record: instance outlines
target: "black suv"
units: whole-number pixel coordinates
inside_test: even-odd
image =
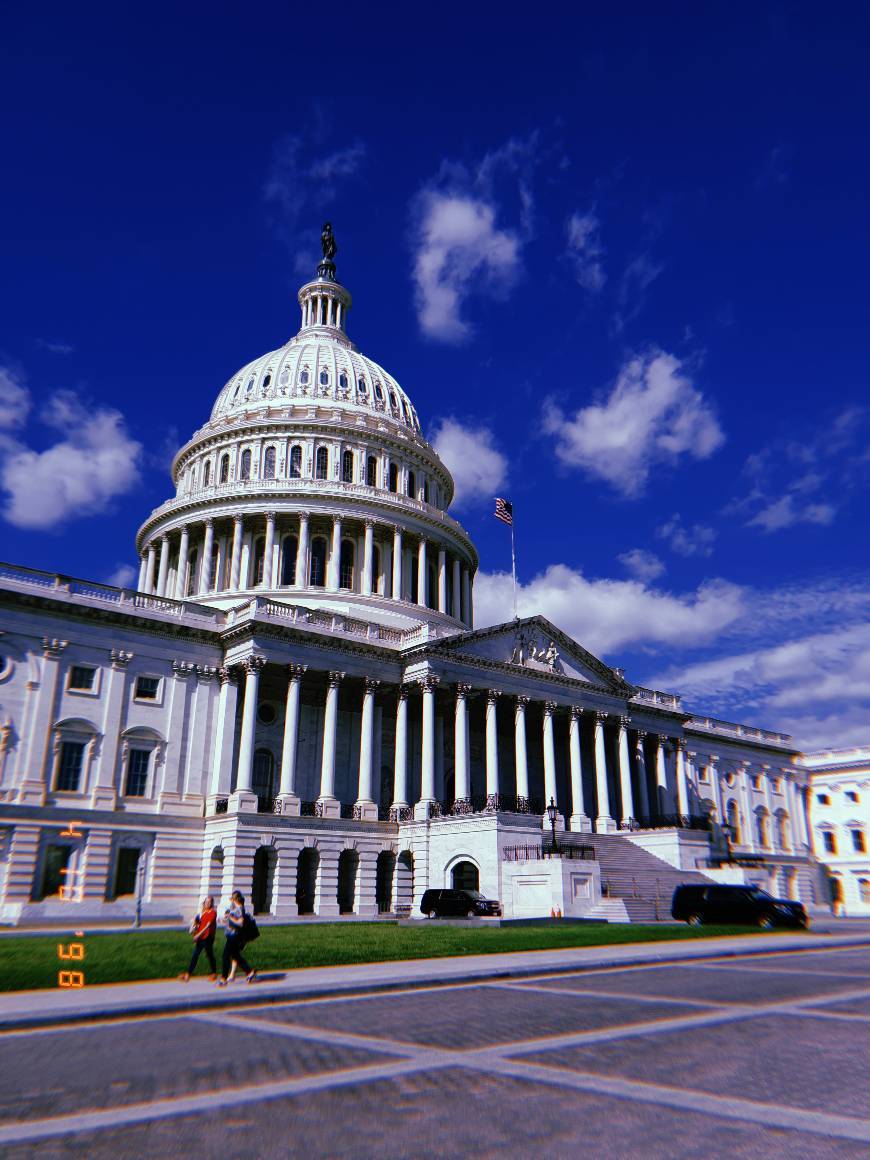
[[[501,916],[500,902],[486,899],[479,891],[456,889],[430,889],[425,891],[421,901],[421,911],[428,917],[460,917]]]
[[[746,885],[686,885],[677,887],[673,895],[671,912],[673,919],[694,925],[709,924],[724,924],[756,925],[763,929],[781,926],[808,928],[809,920],[805,909],[801,903],[775,898],[759,888]]]

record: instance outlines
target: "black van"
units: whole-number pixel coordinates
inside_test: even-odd
[[[498,901],[486,899],[479,891],[454,889],[431,889],[425,891],[421,901],[421,912],[430,918],[439,917],[469,917],[500,916],[501,907]]]
[[[677,887],[673,895],[671,912],[673,919],[691,924],[756,925],[763,929],[781,926],[805,928],[809,927],[809,919],[802,904],[788,900],[776,899],[760,888],[747,885],[686,885]]]

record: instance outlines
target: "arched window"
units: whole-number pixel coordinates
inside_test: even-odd
[[[265,543],[263,537],[258,537],[254,542],[250,584],[257,585],[261,583],[263,579],[264,569],[264,553]]]
[[[394,463],[389,464],[389,490],[394,493],[398,493],[398,466]]]
[[[325,446],[317,447],[315,465],[315,478],[319,480],[326,480],[328,477],[328,450]]]
[[[368,396],[368,386],[364,378],[360,377],[358,380],[358,390],[360,395],[364,398]]]
[[[375,382],[374,388],[376,397],[381,403],[384,399],[384,393],[383,388],[380,382]]]
[[[354,458],[353,451],[348,449],[342,453],[342,481],[348,483],[353,483]]]
[[[870,904],[870,879],[862,878],[858,880],[859,891],[861,902],[865,904]]]
[[[788,818],[785,813],[781,812],[776,815],[776,826],[777,844],[779,849],[784,851],[790,848],[788,825]]]
[[[391,407],[393,411],[398,411],[398,404],[397,397],[394,391],[391,390],[389,395],[390,403]]]
[[[219,483],[224,483],[228,481],[229,475],[229,455],[225,453],[221,456],[220,463]]]
[[[427,559],[427,587],[426,602],[429,608],[437,609],[438,587],[437,572],[435,560]]]
[[[272,379],[271,372],[264,377],[263,383],[263,388],[265,389],[269,387],[271,383],[271,377]]]
[[[430,501],[430,494],[429,481],[424,479],[423,488],[423,501],[428,504]]]
[[[249,480],[251,475],[251,451],[247,448],[242,454],[240,462],[240,469],[239,478],[243,480]]]
[[[218,564],[220,549],[216,544],[213,549],[208,573],[205,580],[204,588],[206,592],[210,592],[214,590],[216,585],[218,572]]]
[[[281,586],[288,586],[295,585],[298,548],[297,536],[289,535],[284,537],[282,545],[281,568]]]
[[[377,459],[373,456],[369,456],[367,460],[366,477],[367,486],[373,487],[377,487]]]
[[[347,389],[348,385],[348,377],[345,371],[340,373],[339,380],[339,384],[342,389]]]
[[[731,833],[731,841],[738,845],[742,843],[742,838],[739,813],[737,804],[733,799],[728,802],[726,809],[726,814]]]
[[[211,461],[206,460],[203,469],[203,487],[209,486],[211,479]]]
[[[319,379],[321,386],[327,386],[329,383],[329,377],[328,373],[326,369],[322,369],[320,373]]]
[[[407,478],[407,495],[410,497],[415,498],[416,494],[416,477],[414,471],[409,471]]]
[[[300,383],[305,386],[309,381],[309,373],[308,369],[303,369],[300,374]]]
[[[258,810],[262,812],[270,810],[273,796],[274,757],[271,751],[265,748],[257,748],[254,755],[252,778],[252,788],[258,799]]]
[[[276,451],[273,445],[266,449],[264,457],[263,478],[268,479],[274,479],[276,471]]]
[[[289,477],[293,479],[302,477],[302,449],[300,445],[296,445],[291,448]]]
[[[756,835],[758,843],[766,849],[769,845],[769,839],[768,814],[763,810],[756,814]]]
[[[188,597],[194,595],[198,560],[198,549],[194,548],[189,557],[188,572],[188,576],[186,588],[186,594]]]
[[[245,396],[247,399],[252,394],[254,387],[255,381],[253,377],[249,381],[246,389]]]
[[[313,587],[323,587],[325,583],[327,546],[325,537],[318,536],[313,539],[311,544],[309,585]]]
[[[352,590],[354,581],[354,546],[352,541],[348,540],[343,540],[341,545],[339,585],[340,589],[345,589]]]
[[[465,860],[456,864],[451,871],[453,889],[460,890],[479,890],[479,872],[477,867],[469,861]]]
[[[381,556],[380,547],[376,544],[373,545],[372,568],[372,591],[376,594],[380,592]]]

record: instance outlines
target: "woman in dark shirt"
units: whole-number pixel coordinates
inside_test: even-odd
[[[221,978],[217,981],[219,986],[224,986],[235,977],[237,966],[241,966],[246,974],[247,982],[252,983],[256,973],[243,956],[244,938],[243,930],[245,917],[244,896],[235,890],[231,896],[231,904],[224,914],[225,943],[224,943]]]

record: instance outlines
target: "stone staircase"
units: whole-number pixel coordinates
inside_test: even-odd
[[[623,903],[629,921],[644,923],[670,920],[671,901],[674,889],[679,885],[695,883],[709,883],[709,879],[699,872],[679,870],[624,837],[601,834],[583,834],[583,844],[594,846],[601,873],[603,917],[607,916],[609,921],[626,921],[608,917],[606,903],[613,902]]]

